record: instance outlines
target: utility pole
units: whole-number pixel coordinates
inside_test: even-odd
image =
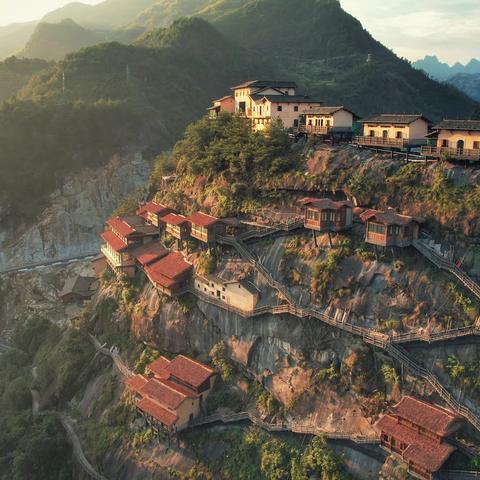
[[[65,71],[62,71],[62,92],[65,93],[66,89],[66,78]]]
[[[131,79],[131,73],[130,68],[128,63],[126,66],[126,82],[129,83],[130,83]]]

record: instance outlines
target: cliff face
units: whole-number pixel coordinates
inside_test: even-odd
[[[5,217],[0,224],[0,270],[22,265],[96,253],[99,249],[98,233],[102,230],[105,219],[117,206],[120,200],[132,192],[145,186],[150,167],[149,162],[143,159],[141,154],[128,153],[113,156],[105,167],[95,170],[85,170],[69,179],[62,187],[50,196],[50,205],[42,214],[34,225],[19,227],[15,218]]]

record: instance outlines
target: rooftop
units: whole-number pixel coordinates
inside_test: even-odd
[[[158,274],[166,276],[167,278],[174,279],[192,268],[192,264],[186,261],[182,253],[180,252],[171,252],[159,260],[148,266],[147,268],[153,271]]]
[[[220,220],[219,218],[200,212],[195,212],[186,219],[191,222],[193,224],[202,226],[207,227],[211,226],[219,222]]]
[[[480,131],[480,120],[449,120],[445,119],[433,128],[441,131],[441,129],[448,130],[457,130],[476,131]]]
[[[84,277],[77,275],[78,276],[68,277],[60,294],[60,297],[67,295],[71,293],[75,293],[81,295],[89,296],[93,294],[94,290],[93,285],[96,281],[94,277]]]
[[[148,202],[137,210],[136,214],[145,218],[148,213],[156,214],[161,217],[173,211],[174,210],[162,204],[159,204],[155,202]]]
[[[169,251],[159,242],[150,242],[134,249],[132,252],[133,257],[143,266],[148,265],[168,255]]]
[[[441,436],[447,436],[460,426],[461,417],[441,407],[424,402],[408,396],[404,396],[398,404],[391,408],[389,414],[401,417],[432,432]]]
[[[276,88],[296,88],[297,86],[294,81],[288,81],[266,80],[251,80],[239,85],[232,87],[232,90],[237,89],[250,87],[263,88],[269,87]]]
[[[322,106],[320,107],[316,107],[312,109],[305,112],[304,113],[316,115],[332,115],[340,111],[344,110],[352,114],[353,116],[358,118],[358,115],[357,115],[353,112],[347,108],[343,106]]]
[[[273,103],[317,103],[321,105],[322,101],[309,97],[306,95],[275,95],[253,94],[249,96],[255,101],[263,100],[264,98],[269,101]]]
[[[152,399],[147,397],[143,397],[137,404],[137,407],[145,413],[156,419],[156,420],[169,427],[173,426],[178,419],[177,415],[176,415],[164,408],[158,403]]]
[[[431,123],[426,117],[421,114],[377,114],[369,117],[361,121],[361,123],[400,124],[409,125],[417,120],[422,119],[430,123]]]
[[[127,385],[130,390],[137,392],[149,381],[148,377],[147,377],[143,375],[135,375],[135,376],[128,378],[126,382]]]
[[[310,198],[311,197],[301,200],[301,203],[305,206],[310,206],[316,208],[320,210],[338,210],[346,206],[347,207],[353,208],[353,204],[349,201],[334,201],[330,199],[324,199]]]
[[[155,227],[145,223],[145,219],[139,215],[127,215],[129,216],[115,217],[111,218],[106,222],[109,227],[116,232],[122,236],[127,237],[134,234],[147,235],[151,235],[157,233],[157,231]]]
[[[163,356],[160,356],[160,357],[147,366],[149,367],[148,368],[152,373],[161,377],[165,377],[165,367],[170,363],[170,360]],[[169,376],[167,375],[166,375],[167,378]]]
[[[139,393],[144,397],[150,397],[165,407],[171,410],[175,410],[184,402],[187,397],[185,394],[178,391],[165,384],[164,380],[153,377],[144,386],[139,389]]]
[[[188,357],[181,355],[179,355],[169,363],[165,368],[172,376],[187,384],[197,388],[212,376],[215,374],[215,371],[209,367]]]
[[[395,418],[388,414],[380,419],[376,425],[378,429],[394,437],[398,440],[408,445],[402,456],[407,462],[412,461],[431,472],[437,472],[456,449],[452,446],[446,443],[441,443],[418,433],[413,429],[398,423]]]
[[[162,221],[167,224],[172,225],[179,226],[183,224],[188,223],[188,221],[186,217],[182,215],[173,213],[170,213],[162,218]]]
[[[381,211],[369,209],[364,212],[360,215],[360,219],[364,222],[366,222],[370,220],[374,220],[382,224],[387,225],[391,225],[406,226],[413,222],[423,223],[423,219],[405,215],[400,214],[391,209],[385,211]]]
[[[116,252],[120,252],[126,249],[128,246],[123,240],[116,235],[113,231],[109,230],[110,231],[106,231],[101,234],[101,238],[113,248]]]

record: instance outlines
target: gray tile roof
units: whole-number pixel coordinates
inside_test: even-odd
[[[315,99],[309,97],[305,95],[272,95],[252,94],[250,97],[255,101],[265,98],[273,103],[323,103],[319,100]]]
[[[461,130],[476,131],[480,131],[480,120],[449,120],[445,119],[433,128],[436,130],[440,130],[442,129],[449,130]]]
[[[428,122],[431,123],[426,117],[420,114],[376,114],[362,120],[361,123],[375,123],[398,124],[403,124],[408,125],[419,119],[423,119]]]
[[[316,107],[308,111],[304,112],[304,113],[308,114],[327,115],[332,115],[337,112],[343,110],[344,110],[352,114],[353,114],[353,116],[358,118],[358,115],[357,115],[353,112],[347,108],[343,106],[323,106],[319,107]]]
[[[246,88],[249,87],[264,88],[268,87],[277,88],[296,88],[297,86],[294,81],[288,81],[266,80],[251,80],[239,85],[232,87],[232,89]]]

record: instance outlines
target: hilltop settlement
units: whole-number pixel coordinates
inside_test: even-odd
[[[404,324],[404,330],[393,327],[376,328],[353,302],[343,301],[348,283],[357,282],[359,291],[365,274],[372,283],[381,270],[374,270],[384,256],[391,256],[398,269],[388,274],[396,299],[411,295],[399,272],[406,257],[414,252],[426,264],[453,279],[478,302],[480,298],[480,286],[457,261],[433,241],[427,220],[422,213],[403,213],[389,205],[362,205],[358,198],[339,193],[312,195],[311,191],[284,202],[269,219],[259,211],[229,216],[215,215],[203,208],[181,209],[160,192],[142,201],[134,211],[107,219],[102,238],[101,255],[94,262],[97,277],[104,277],[106,268],[120,281],[128,282],[142,276],[165,302],[192,297],[220,315],[233,315],[240,322],[262,322],[262,317],[287,315],[300,322],[312,319],[337,331],[345,332],[398,363],[404,376],[406,370],[426,383],[422,395],[413,388],[410,395],[400,393],[397,375],[393,369],[389,405],[372,417],[369,425],[356,432],[354,422],[341,435],[318,424],[300,423],[293,418],[281,420],[251,412],[214,414],[205,407],[221,373],[218,362],[213,368],[191,356],[180,354],[172,358],[162,355],[147,365],[144,372],[133,374],[126,379],[127,391],[139,414],[160,438],[167,439],[171,449],[180,446],[181,433],[210,424],[250,421],[267,431],[283,431],[345,439],[352,443],[385,452],[380,478],[405,478],[407,474],[418,479],[463,478],[451,459],[454,453],[469,457],[477,455],[471,441],[480,432],[480,417],[477,409],[460,397],[451,393],[434,374],[424,368],[414,352],[403,349],[410,344],[455,342],[458,338],[476,337],[480,328],[479,317],[464,325],[426,328]],[[435,126],[422,114],[381,113],[362,120],[347,107],[324,105],[322,101],[300,94],[294,82],[256,80],[234,86],[231,94],[214,101],[209,110],[208,121],[215,122],[227,116],[242,118],[248,122],[253,133],[269,136],[274,125],[288,133],[293,149],[308,145],[324,145],[327,149],[348,148],[351,155],[363,155],[367,149],[385,162],[412,162],[413,167],[435,161],[472,165],[480,160],[480,120],[444,120]],[[356,272],[335,289],[336,298],[301,293],[303,282],[328,282],[337,262],[349,262]],[[267,246],[273,244],[277,250],[287,248],[282,265],[283,278],[268,257]],[[314,261],[324,251],[328,258],[312,269],[297,266],[310,258]],[[354,267],[350,245],[362,244],[360,267]],[[180,181],[176,173],[163,178],[165,186]],[[292,382],[292,395],[300,394]],[[295,287],[285,280],[291,274]],[[330,376],[337,376],[332,362]],[[318,398],[309,400],[319,408]],[[248,358],[238,362],[248,365]]]

